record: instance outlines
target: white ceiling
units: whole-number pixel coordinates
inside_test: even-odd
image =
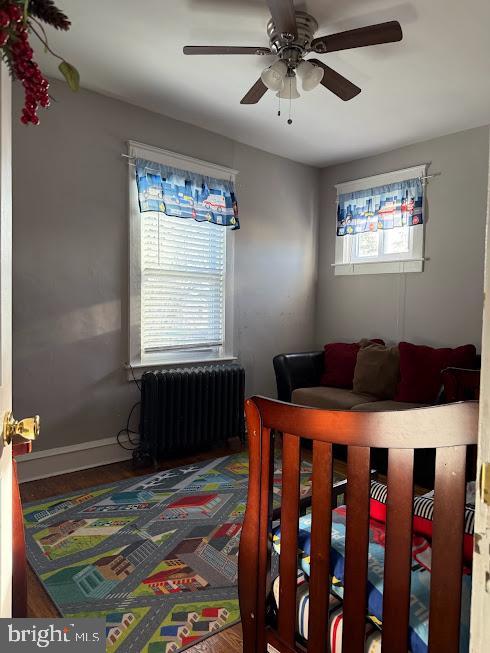
[[[405,34],[402,42],[319,56],[324,61],[362,88],[362,94],[347,103],[320,87],[293,102],[293,125],[286,125],[286,102],[280,119],[277,115],[277,100],[270,91],[258,105],[240,106],[240,99],[259,76],[270,57],[238,56],[186,57],[182,53],[183,45],[268,45],[265,28],[269,15],[264,0],[65,0],[56,2],[69,16],[74,24],[68,34],[48,30],[51,45],[79,68],[84,87],[208,129],[237,140],[298,161],[320,166],[376,153],[435,136],[490,123],[490,0],[328,0],[296,2],[297,9],[307,9],[320,23],[319,35],[398,18]],[[50,76],[58,76],[56,60],[39,52],[42,67]]]

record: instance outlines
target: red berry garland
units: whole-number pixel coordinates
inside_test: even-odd
[[[70,24],[66,16],[56,8],[51,0],[30,0],[25,14],[25,0],[0,0],[0,48],[2,48],[2,56],[9,67],[13,77],[21,81],[24,89],[25,100],[20,120],[24,124],[39,125],[39,118],[37,114],[39,107],[47,108],[51,104],[48,91],[49,83],[42,73],[38,65],[33,58],[33,51],[29,43],[29,31],[33,31],[50,52],[63,61],[60,70],[64,75],[72,88],[78,85],[78,74],[76,70],[50,49],[45,39],[44,29],[41,36],[29,19],[33,20],[39,24],[37,20],[42,20],[59,29],[68,29]],[[32,9],[32,15],[28,10]]]
[[[2,10],[1,12],[0,10],[0,28],[6,28],[9,26],[10,22],[10,16],[7,12]]]
[[[37,114],[38,106],[48,107],[50,103],[48,91],[49,83],[42,74],[36,62],[32,59],[33,55],[33,50],[29,45],[27,31],[24,26],[19,26],[15,32],[18,38],[12,47],[13,61],[14,69],[16,76],[23,84],[25,95],[25,100],[21,120],[23,124],[31,123],[35,125],[39,124],[39,119]]]

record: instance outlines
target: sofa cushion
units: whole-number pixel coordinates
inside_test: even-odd
[[[397,346],[389,347],[376,344],[372,344],[359,350],[356,363],[353,382],[353,391],[356,393],[367,393],[372,394],[380,399],[393,399],[396,393],[400,375],[400,364],[399,351]]]
[[[406,410],[410,409],[427,407],[427,404],[403,402],[400,402],[392,400],[382,400],[378,401],[368,403],[363,402],[358,405],[353,406],[351,410],[358,411],[371,411],[375,412],[392,411]]]
[[[375,339],[373,340],[362,339],[359,343],[329,343],[324,346],[324,371],[321,380],[321,384],[326,386],[340,388],[352,389],[354,373],[358,353],[361,348],[373,343],[376,343],[384,345],[384,341]]]
[[[316,387],[294,389],[292,396],[292,403],[307,406],[325,409],[342,409],[347,410],[364,402],[375,402],[377,398],[372,395],[364,394],[357,394],[350,390],[331,387],[320,386]]]
[[[395,397],[395,401],[423,403],[431,404],[436,401],[442,385],[442,370],[447,367],[452,367],[470,368],[474,366],[476,355],[475,345],[466,345],[454,349],[446,348],[437,349],[426,346],[419,346],[402,341],[399,345],[400,355],[400,381]]]

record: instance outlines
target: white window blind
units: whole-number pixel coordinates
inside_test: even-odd
[[[220,348],[224,345],[225,285],[226,257],[226,228],[214,224],[153,213],[146,213],[141,219],[141,249],[142,270],[141,287],[141,327],[142,349],[146,353],[180,350]]]

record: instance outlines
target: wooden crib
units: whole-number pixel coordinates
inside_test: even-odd
[[[329,649],[327,630],[328,623],[331,521],[324,506],[334,506],[332,485],[333,471],[332,444],[343,444],[348,446],[342,653],[364,653],[365,639],[370,487],[370,449],[376,447],[389,449],[387,514],[384,571],[382,653],[407,653],[411,567],[414,449],[436,448],[436,463],[428,653],[458,653],[461,603],[465,494],[465,468],[467,447],[477,443],[478,402],[469,402],[396,412],[329,411],[297,406],[256,396],[246,402],[249,445],[250,471],[247,506],[239,550],[239,591],[245,653],[294,653],[305,650],[309,653],[326,653]],[[311,540],[309,590],[309,633],[307,645],[299,643],[296,631],[296,603],[298,556],[298,522],[301,511],[299,496],[300,483],[301,439],[312,441]],[[280,516],[272,509],[274,449],[276,433],[282,433],[282,494],[280,511],[281,549],[279,565],[280,583],[277,619],[268,617],[271,588],[271,532],[273,520]]]

